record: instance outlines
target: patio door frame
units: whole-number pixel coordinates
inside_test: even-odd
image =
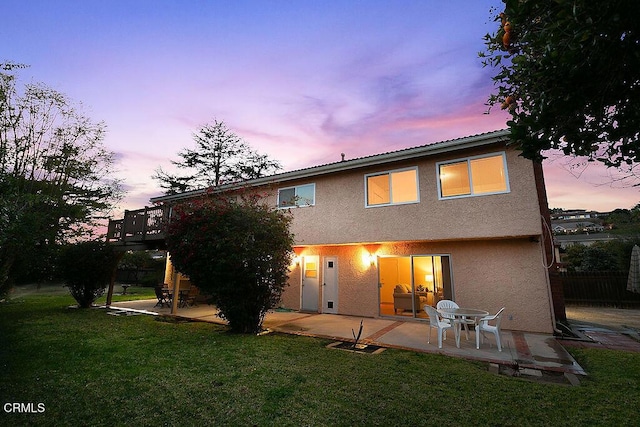
[[[301,291],[301,310],[303,311],[318,312],[320,274],[321,270],[319,264],[319,255],[307,255],[302,258]]]
[[[414,258],[429,257],[440,257],[441,261],[443,289],[442,290],[442,299],[453,299],[454,291],[454,284],[452,262],[452,255],[445,253],[436,253],[432,254],[420,254],[398,255],[393,254],[378,256],[378,258],[409,258],[410,277],[411,279],[409,284],[412,295],[415,295],[417,285],[416,281],[414,263]],[[378,268],[378,315],[384,317],[403,317],[396,314],[395,310],[392,316],[381,314],[382,268]],[[415,298],[412,296],[412,318],[415,318],[420,308],[415,306]],[[449,285],[447,288],[447,282],[444,277],[445,268],[448,268]],[[434,292],[433,300],[434,306],[436,303],[436,295]],[[443,260],[447,257],[447,261]],[[378,263],[379,267],[382,264]]]

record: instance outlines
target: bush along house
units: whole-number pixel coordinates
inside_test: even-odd
[[[495,312],[504,305],[503,328],[530,332],[553,333],[556,312],[565,308],[554,301],[549,273],[553,250],[548,224],[548,210],[541,165],[519,156],[519,151],[508,144],[508,130],[483,134],[292,171],[218,188],[217,191],[232,191],[248,187],[267,194],[266,202],[290,211],[293,217],[292,228],[296,240],[289,281],[281,302],[283,307],[301,311],[384,318],[428,320],[422,305],[435,306],[440,299],[452,299],[461,306]],[[195,197],[206,197],[208,190],[156,197],[150,201],[159,207],[127,213],[124,219],[109,225],[109,239],[127,245],[146,239],[150,242],[163,239],[156,224],[167,218],[167,208],[180,201]],[[178,276],[168,260],[165,282],[173,286]]]

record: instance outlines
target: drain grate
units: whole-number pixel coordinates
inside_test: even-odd
[[[354,342],[345,342],[339,341],[327,345],[327,348],[337,349],[350,351],[358,353],[371,354],[377,354],[385,350],[385,347],[375,345],[365,344],[357,344],[354,349]]]

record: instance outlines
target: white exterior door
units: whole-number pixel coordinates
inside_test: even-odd
[[[322,311],[324,313],[329,313],[338,314],[338,264],[337,257],[325,257],[323,265],[323,287],[322,298],[323,302]]]
[[[306,256],[303,258],[302,291],[302,311],[318,311],[319,293],[319,257],[315,255],[313,256]]]

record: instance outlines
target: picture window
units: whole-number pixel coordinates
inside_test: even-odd
[[[504,153],[475,157],[440,163],[437,166],[439,193],[440,199],[506,193],[510,191],[505,157]]]
[[[381,206],[385,206],[401,204],[415,203],[419,202],[418,172],[417,168],[412,168],[373,174],[365,175],[366,199],[366,207]]]
[[[298,207],[311,206],[315,205],[315,184],[307,184],[298,186],[279,189],[278,192],[278,207],[283,208]]]

